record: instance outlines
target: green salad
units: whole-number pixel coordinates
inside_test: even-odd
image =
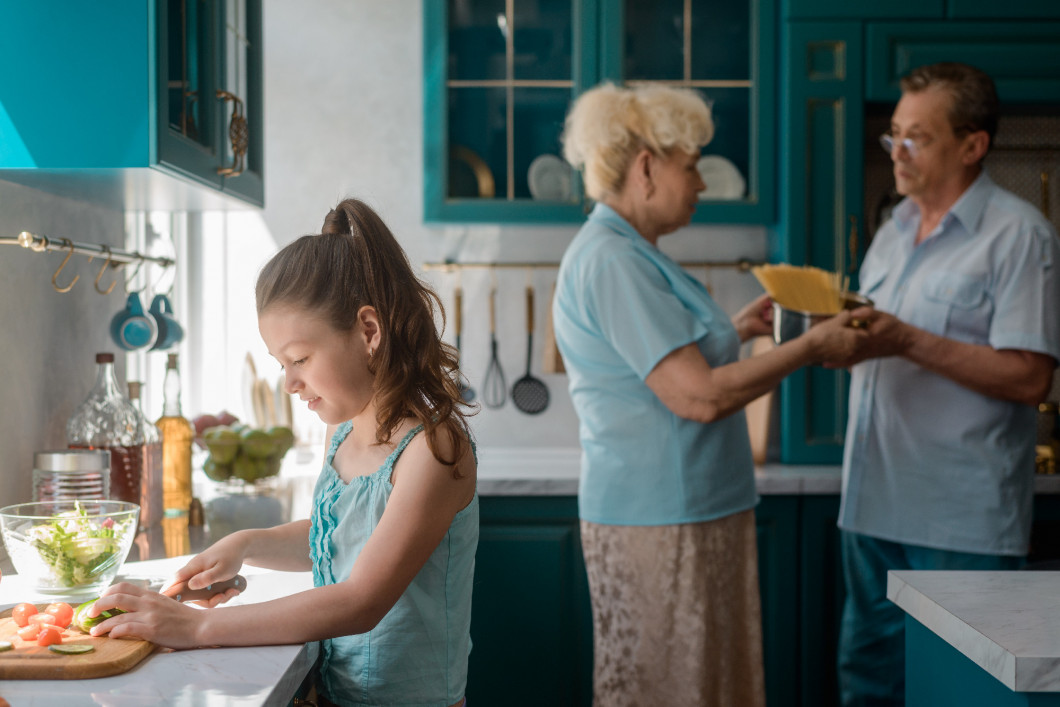
[[[108,516],[101,521],[96,518],[89,518],[84,508],[77,502],[75,510],[57,514],[49,524],[38,525],[32,528],[27,535],[32,547],[36,549],[44,563],[52,572],[52,583],[58,586],[75,587],[89,583],[102,573],[123,559],[120,555],[122,540],[129,533],[134,531],[135,516],[117,522]]]

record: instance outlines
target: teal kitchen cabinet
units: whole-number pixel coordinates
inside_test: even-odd
[[[788,138],[780,153],[780,170],[785,188],[779,196],[780,215],[773,257],[778,262],[811,265],[850,276],[854,288],[862,244],[863,87],[862,64],[862,26],[855,22],[792,22],[785,23],[781,47],[788,59],[782,94],[782,133]],[[788,463],[840,463],[845,429],[849,376],[845,371],[813,366],[798,370],[780,384],[781,461]]]
[[[0,165],[0,177],[78,195],[117,192],[125,205],[134,208],[263,204],[262,59],[261,0],[208,3],[189,0],[122,0],[109,4],[67,3],[59,13],[46,4],[0,0]]]
[[[799,612],[798,522],[799,516],[799,496],[762,496],[756,511],[756,522],[760,591],[762,610],[763,650],[767,703],[771,707],[795,707],[799,705],[796,687],[800,681],[798,628]]]
[[[592,684],[592,622],[587,581],[582,556],[576,498],[543,496],[484,496],[480,498],[480,537],[475,570],[467,696],[469,704],[517,706],[542,705],[591,707]]]
[[[849,0],[781,0],[783,16],[788,19],[848,19],[887,18],[943,18],[947,0],[892,0],[888,2],[869,3],[853,2]]]
[[[501,0],[424,0],[424,215],[427,222],[500,222],[581,223],[589,206],[578,175],[562,160],[560,139],[567,110],[576,97],[602,80],[631,84],[656,82],[699,89],[711,99],[717,134],[704,153],[718,157],[719,189],[731,189],[724,199],[707,194],[695,217],[696,222],[767,223],[774,218],[776,0],[746,0],[721,6],[700,0],[672,0],[648,4],[626,0],[533,0],[507,4]]]

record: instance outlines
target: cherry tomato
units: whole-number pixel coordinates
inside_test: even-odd
[[[17,632],[18,636],[23,640],[28,641],[36,639],[39,633],[41,627],[40,624],[34,623],[21,628]]]
[[[56,617],[51,614],[45,613],[38,613],[28,617],[29,624],[49,625],[53,626],[57,624]]]
[[[65,628],[70,625],[73,615],[73,608],[67,603],[61,602],[51,604],[45,609],[45,613],[55,617],[55,624],[61,628]]]
[[[45,646],[62,643],[62,635],[61,631],[58,627],[51,625],[42,625],[37,638],[37,642],[39,646]]]
[[[29,617],[38,613],[37,607],[31,603],[20,603],[13,609],[12,617],[18,627],[25,627],[29,621]]]

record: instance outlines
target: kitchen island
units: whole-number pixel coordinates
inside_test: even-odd
[[[906,612],[906,694],[908,707],[942,707],[952,705],[992,707],[1060,705],[1060,572],[1044,571],[1003,572],[951,571],[892,571],[888,573],[888,598]]]
[[[129,671],[116,676],[83,680],[5,680],[0,683],[0,695],[14,707],[79,707],[87,705],[145,707],[152,705],[180,707],[257,707],[263,705],[287,706],[307,676],[317,659],[317,643],[293,645],[176,650],[158,649]],[[242,571],[248,581],[247,590],[227,605],[258,603],[312,588],[311,572],[278,572],[245,566]],[[187,556],[125,564],[119,578],[142,579],[166,579],[188,560]],[[39,603],[61,600],[53,595],[37,594],[27,589],[20,576],[5,574],[0,582],[0,611],[24,601]]]

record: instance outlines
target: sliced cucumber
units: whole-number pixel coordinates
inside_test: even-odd
[[[55,653],[70,655],[82,654],[94,651],[94,646],[84,643],[75,643],[71,644],[54,644],[49,646],[49,650]]]

